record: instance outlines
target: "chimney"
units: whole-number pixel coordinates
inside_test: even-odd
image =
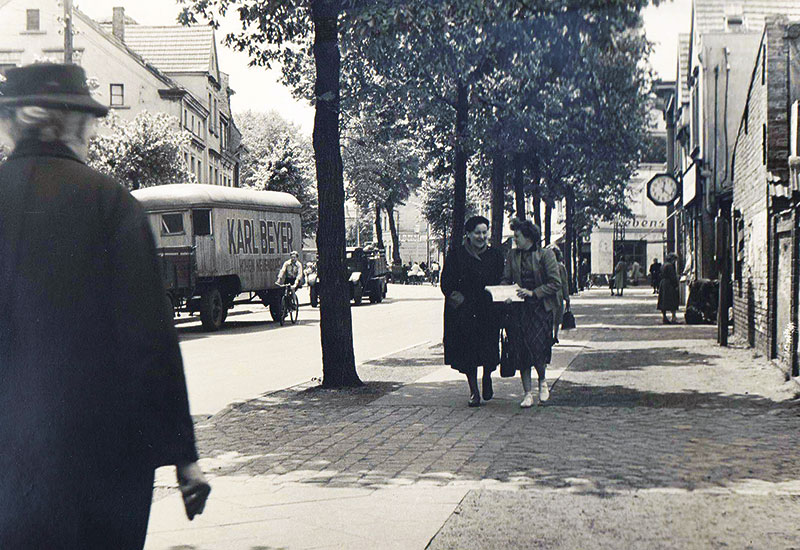
[[[118,39],[123,42],[125,41],[125,11],[124,7],[113,7],[112,30],[112,34]]]

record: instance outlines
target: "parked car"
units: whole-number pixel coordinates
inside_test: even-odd
[[[356,247],[346,249],[346,263],[349,275],[350,298],[357,306],[361,303],[364,296],[368,297],[371,303],[380,303],[387,294],[387,282],[389,273],[384,250],[378,249]]]
[[[299,201],[290,194],[201,184],[170,184],[133,191],[146,212],[154,235],[168,297],[176,311],[200,312],[203,328],[214,331],[221,327],[238,294],[251,292],[251,300],[256,297],[269,307],[273,320],[278,320],[283,289],[275,284],[279,270],[292,251],[300,251],[302,239]]]

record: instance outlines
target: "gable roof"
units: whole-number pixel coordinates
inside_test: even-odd
[[[218,69],[216,65],[216,48],[213,29],[206,26],[191,27],[175,26],[160,26],[125,25],[125,44],[163,72],[170,74],[175,73],[185,73],[208,72],[218,80]]]
[[[741,6],[744,17],[743,25],[745,30],[749,32],[760,32],[765,24],[765,18],[770,15],[785,15],[789,17],[800,17],[800,2],[796,0],[741,0],[734,2],[727,0],[694,0],[695,32],[700,35],[707,33],[717,33],[726,32],[725,10],[726,6],[735,5]]]

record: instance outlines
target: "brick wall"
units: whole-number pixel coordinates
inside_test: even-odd
[[[768,255],[767,168],[764,163],[763,131],[768,120],[768,85],[762,84],[763,56],[768,47],[765,34],[760,46],[749,88],[748,97],[734,148],[733,161],[734,210],[737,215],[734,220],[734,260],[742,262],[740,269],[734,270],[735,278],[733,286],[734,326],[734,338],[747,342],[766,355],[770,352],[768,302],[768,282],[769,266]]]
[[[775,295],[777,266],[773,246],[774,236],[770,229],[774,226],[770,206],[770,182],[777,178],[786,181],[788,177],[788,155],[789,137],[787,99],[787,53],[785,40],[787,19],[783,15],[767,19],[749,87],[748,97],[734,150],[734,209],[738,217],[734,221],[734,259],[741,262],[741,268],[734,271],[734,337],[748,343],[770,358],[773,354]]]

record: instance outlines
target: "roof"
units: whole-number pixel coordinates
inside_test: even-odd
[[[168,184],[136,190],[132,194],[141,204],[146,211],[154,211],[170,209],[179,209],[206,206],[240,207],[252,209],[272,208],[276,209],[299,210],[301,206],[300,202],[291,194],[274,191],[260,191],[251,189],[226,187],[217,185],[197,184]]]
[[[125,44],[160,70],[168,74],[175,73],[208,72],[216,77],[217,69],[213,63],[215,47],[214,38],[214,30],[207,26],[190,27],[178,26],[159,26],[125,25]]]
[[[689,102],[688,74],[690,43],[690,35],[687,33],[682,33],[678,35],[678,71],[677,71],[679,91],[679,98],[681,102]]]
[[[695,32],[700,35],[707,33],[719,33],[727,31],[725,16],[727,6],[731,9],[734,5],[742,9],[744,30],[751,32],[760,32],[765,24],[765,18],[770,15],[785,15],[789,17],[800,17],[800,2],[796,0],[741,0],[734,2],[727,0],[694,0]]]

